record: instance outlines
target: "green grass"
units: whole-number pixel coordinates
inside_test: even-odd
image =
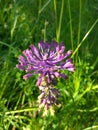
[[[98,1],[96,0],[58,0],[22,0],[18,1],[12,0],[0,0],[0,130],[97,130],[98,128],[98,64],[98,42],[97,38],[98,36],[98,5]],[[70,79],[66,80],[60,79],[57,86],[60,90],[61,94],[60,100],[61,106],[60,108],[55,108],[55,116],[47,115],[46,117],[42,117],[42,112],[39,113],[38,110],[37,98],[39,94],[39,91],[35,85],[37,76],[32,76],[27,82],[22,79],[24,72],[19,71],[16,67],[16,65],[18,62],[18,57],[24,49],[28,48],[31,43],[34,43],[37,47],[37,44],[40,40],[49,41],[55,40],[59,42],[65,41],[66,50],[70,49],[74,50],[72,56],[76,69],[74,73],[68,73]]]

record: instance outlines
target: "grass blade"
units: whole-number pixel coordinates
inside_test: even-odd
[[[97,24],[98,20],[98,19],[97,19],[88,31],[85,35],[82,40],[78,45],[74,52],[73,51],[72,57],[73,59],[73,57],[79,49],[80,48],[82,44],[88,36],[95,26]]]

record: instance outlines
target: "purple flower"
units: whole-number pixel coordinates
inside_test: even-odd
[[[39,88],[41,91],[41,93],[38,97],[38,101],[40,105],[40,108],[43,107],[46,109],[48,109],[54,105],[59,105],[58,98],[60,95],[60,94],[59,90],[55,88],[51,85],[49,85],[44,87],[42,86],[39,87]]]
[[[36,47],[32,44],[30,45],[30,49],[28,49],[24,50],[22,55],[19,56],[19,64],[18,64],[15,66],[21,70],[25,70],[26,72],[26,74],[22,78],[26,80],[34,74],[39,74],[39,76],[36,85],[39,86],[41,84],[42,80],[43,77],[47,77],[47,82],[50,83],[52,82],[54,78],[61,77],[65,79],[67,79],[67,75],[63,73],[60,72],[60,70],[65,70],[72,71],[73,73],[74,69],[74,64],[73,66],[71,58],[68,58],[68,56],[73,52],[70,50],[65,53],[64,54],[65,48],[65,47],[63,43],[58,44],[58,43],[54,41],[50,44],[47,42],[43,43],[42,41],[38,43],[38,48]]]
[[[30,45],[30,49],[28,49],[24,50],[22,55],[19,56],[19,64],[18,64],[15,66],[21,70],[23,70],[27,73],[22,78],[26,80],[34,74],[38,74],[38,79],[36,84],[40,90],[41,92],[41,93],[38,98],[39,106],[40,108],[44,107],[46,111],[47,110],[53,106],[55,105],[59,105],[58,98],[60,95],[60,94],[59,90],[54,87],[56,85],[58,76],[59,77],[63,77],[61,78],[67,79],[67,75],[61,72],[61,70],[65,70],[72,71],[73,73],[74,69],[74,64],[73,66],[71,58],[68,58],[68,56],[73,52],[70,50],[65,53],[64,54],[65,48],[65,47],[63,43],[58,44],[58,43],[54,41],[51,43],[45,42],[45,43],[41,41],[38,45],[38,48],[37,48],[33,45],[34,44]]]

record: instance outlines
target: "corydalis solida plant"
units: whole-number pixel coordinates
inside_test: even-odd
[[[58,44],[58,43],[54,41],[50,43],[46,42],[45,43],[41,41],[41,42],[38,43],[38,48],[36,47],[32,44],[30,45],[30,49],[28,49],[24,50],[22,55],[19,56],[19,64],[16,65],[16,67],[27,72],[26,73],[22,78],[26,80],[34,74],[38,74],[38,79],[36,83],[36,87],[37,85],[41,92],[41,93],[38,98],[40,108],[41,107],[45,107],[43,108],[47,109],[51,108],[54,105],[58,105],[58,98],[60,95],[60,94],[59,90],[54,87],[55,86],[57,82],[57,78],[60,77],[66,79],[67,79],[67,75],[63,73],[61,73],[61,70],[65,70],[72,71],[73,73],[74,69],[74,64],[73,66],[71,58],[68,58],[68,56],[73,52],[70,50],[65,53],[64,54],[65,48],[65,47],[63,43]]]

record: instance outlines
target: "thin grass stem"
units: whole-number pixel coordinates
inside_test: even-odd
[[[82,44],[88,36],[95,26],[97,24],[98,20],[98,18],[93,24],[89,30],[88,31],[83,38],[74,51],[71,57],[73,57],[77,52],[81,46]]]
[[[13,26],[11,30],[11,40],[13,37],[16,26],[18,18],[17,15],[14,20]]]
[[[52,0],[48,0],[44,6],[39,10],[39,14],[46,8],[51,1]]]
[[[64,0],[62,0],[61,10],[60,13],[59,24],[57,28],[57,32],[56,39],[58,43],[60,39],[61,28],[62,22],[63,12],[64,4]]]
[[[57,5],[56,0],[54,0],[54,8],[55,18],[56,30],[56,39],[57,37]]]
[[[80,4],[79,13],[79,19],[78,32],[78,36],[77,45],[78,45],[80,41],[80,37],[81,25],[81,13],[82,9],[81,11],[82,7],[82,3],[81,0],[80,1],[79,6]]]
[[[26,108],[28,109],[23,109],[19,110],[11,111],[6,112],[5,115],[13,114],[18,113],[27,112],[37,110],[37,108]]]
[[[98,129],[98,125],[94,125],[94,126],[89,127],[85,129],[82,130],[97,130]]]
[[[81,10],[82,12],[81,8],[82,10],[82,4],[81,0],[79,2],[79,21],[78,30],[78,34],[77,39],[78,37],[77,42],[77,47],[80,41],[80,37],[81,25]],[[76,60],[78,57],[78,50],[77,53],[76,58],[77,56]]]
[[[73,33],[72,20],[71,11],[70,4],[70,0],[68,0],[68,9],[69,13],[70,25],[70,34],[71,40],[72,52],[74,50],[73,41]]]

